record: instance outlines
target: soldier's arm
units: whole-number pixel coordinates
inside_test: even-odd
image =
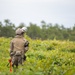
[[[30,42],[26,41],[24,47],[25,47],[24,52],[26,53],[28,51],[29,47],[29,43]]]
[[[14,49],[13,43],[12,41],[10,44],[10,55],[13,51],[13,47]]]

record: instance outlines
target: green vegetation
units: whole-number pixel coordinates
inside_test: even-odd
[[[20,27],[26,26],[27,28],[26,33],[30,38],[35,39],[40,39],[44,40],[48,39],[53,40],[53,39],[62,40],[67,40],[67,39],[71,41],[75,41],[75,25],[71,28],[66,28],[62,25],[49,23],[48,24],[44,21],[41,21],[40,25],[35,24],[31,23],[28,25],[27,26],[23,23],[20,23],[16,28],[16,25],[10,22],[11,21],[7,19],[3,21],[5,22],[4,23],[0,22],[0,37],[14,37],[15,35],[15,31],[18,27],[22,28]]]
[[[5,37],[0,38],[0,75],[74,75],[75,73],[75,42],[69,41],[70,40],[65,41],[53,40],[34,40],[30,39],[27,35],[26,37],[25,35],[26,39],[28,39],[30,43],[29,50],[26,54],[27,58],[26,61],[25,61],[23,66],[20,65],[16,72],[14,72],[10,73],[9,71],[9,67],[6,66],[8,62],[9,57],[10,59],[9,54],[10,42],[12,38],[3,38]]]

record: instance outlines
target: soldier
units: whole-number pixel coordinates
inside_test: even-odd
[[[18,28],[16,31],[16,36],[11,40],[10,49],[10,54],[12,61],[12,66],[14,67],[15,64],[16,66],[17,68],[19,63],[22,64],[24,60],[26,60],[25,52],[26,53],[28,51],[29,43],[24,37],[25,29],[24,27],[22,28]]]

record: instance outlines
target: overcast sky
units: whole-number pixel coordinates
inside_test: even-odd
[[[3,19],[8,19],[13,23],[17,25],[18,25],[22,22],[26,24],[27,25],[29,25],[30,22],[35,23],[39,25],[40,25],[41,21],[43,20],[47,23],[51,23],[53,24],[58,23],[59,25],[63,25],[62,24],[66,27],[70,27],[74,26],[75,22],[75,0],[0,0],[0,21],[2,22],[5,20]]]

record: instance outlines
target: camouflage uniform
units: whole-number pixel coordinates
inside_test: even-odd
[[[22,64],[22,63],[26,58],[25,54],[28,50],[28,48],[29,42],[25,39],[24,39],[23,35],[16,35],[15,38],[14,37],[11,41],[10,48],[10,55],[12,59],[12,63],[15,64],[17,63],[14,61],[18,59],[18,63]],[[22,61],[21,62],[21,60],[22,60]]]

